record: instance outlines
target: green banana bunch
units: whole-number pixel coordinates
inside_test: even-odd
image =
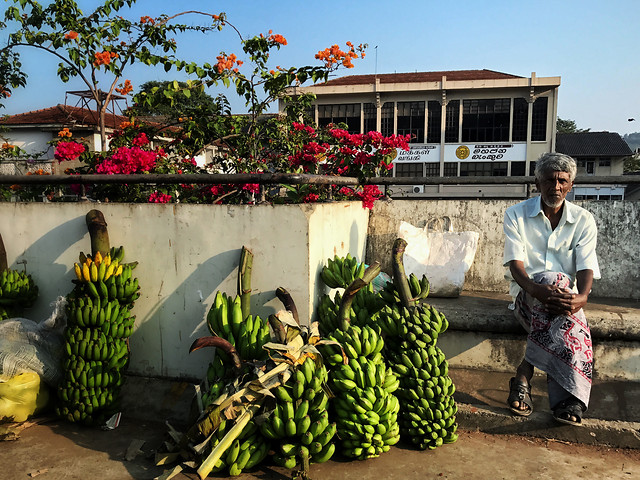
[[[264,344],[271,341],[268,321],[257,316],[249,315],[243,319],[240,295],[233,297],[219,291],[215,295],[214,301],[206,316],[208,328],[212,334],[224,338],[234,345],[241,358],[247,360],[266,360],[267,352],[262,348]]]
[[[357,259],[353,257],[348,253],[345,257],[340,257],[336,255],[334,257],[327,260],[327,265],[322,268],[320,275],[321,279],[326,286],[330,288],[346,288],[357,278],[362,278],[366,267],[364,263],[358,263]]]
[[[271,448],[271,442],[266,439],[260,432],[258,425],[254,420],[250,420],[239,435],[216,463],[211,472],[226,472],[231,476],[238,476],[244,471],[254,468],[266,458]],[[223,419],[214,433],[210,443],[211,449],[219,444],[232,426],[232,423]]]
[[[423,300],[428,296],[430,289],[429,279],[424,275],[419,279],[414,273],[411,273],[408,278],[409,285],[412,297],[417,301]],[[387,282],[383,289],[379,292],[381,297],[388,305],[399,304],[401,303],[399,294],[396,289],[393,282]]]
[[[123,264],[124,248],[113,249],[104,256],[99,252],[90,257],[80,252],[79,261],[74,266],[76,277],[74,289],[68,294],[66,307],[67,325],[64,332],[65,342],[62,361],[64,377],[57,390],[59,404],[56,408],[56,413],[69,421],[95,425],[102,423],[118,411],[120,389],[124,379],[123,372],[129,362],[129,348],[127,339],[133,332],[136,316],[131,314],[132,303],[140,296],[137,279],[132,278],[132,271],[138,263]]]
[[[341,452],[348,457],[362,460],[375,457],[389,450],[390,446],[398,442],[400,437],[397,417],[400,405],[394,393],[399,386],[399,380],[385,362],[381,353],[384,348],[384,340],[378,328],[367,326],[350,325],[347,330],[336,330],[327,338],[340,344],[347,358],[346,364],[339,356],[330,357],[330,386],[335,395],[331,405],[335,415]],[[341,361],[332,362],[334,358]]]
[[[374,291],[372,285],[368,285],[359,290],[355,295],[349,314],[351,324],[361,326],[376,324],[379,311],[385,306],[385,302]],[[341,322],[338,317],[342,296],[340,292],[336,291],[332,300],[329,294],[322,295],[317,311],[319,328],[322,335],[326,335],[340,328]]]
[[[8,314],[12,312],[10,307],[15,307],[27,308],[33,305],[38,295],[38,288],[30,275],[25,272],[16,271],[16,270],[7,269],[0,272],[0,306],[6,306],[9,310]]]
[[[219,398],[227,386],[228,380],[226,379],[228,367],[220,352],[216,351],[215,357],[209,364],[206,376],[206,381],[203,385],[205,392],[202,396],[202,402],[204,408],[208,407],[214,401]]]
[[[448,323],[442,314],[430,306],[425,305],[410,309],[395,306],[386,306],[381,313],[382,325],[392,321],[396,336],[387,336],[384,354],[398,378],[400,384],[396,392],[401,405],[398,421],[401,436],[409,440],[421,449],[433,449],[445,443],[453,443],[457,440],[455,415],[457,410],[453,397],[456,388],[448,375],[448,363],[443,352],[436,345],[438,335],[447,328]],[[387,335],[392,327],[382,329]]]
[[[327,410],[329,398],[323,387],[329,377],[325,364],[316,364],[316,360],[309,356],[305,356],[303,361],[297,365],[288,381],[273,390],[276,400],[276,405],[271,414],[261,425],[261,432],[266,438],[278,441],[279,449],[273,456],[273,461],[280,466],[292,468],[306,459],[311,463],[321,463],[327,461],[335,451],[335,444],[331,441],[336,433],[336,425],[329,422],[329,414]]]

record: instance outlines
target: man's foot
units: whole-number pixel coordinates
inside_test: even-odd
[[[512,413],[521,416],[529,416],[533,410],[531,395],[531,387],[528,383],[518,379],[516,377],[512,377],[509,383],[510,393],[507,402]]]
[[[555,419],[559,422],[566,424],[577,426],[582,426],[582,415],[586,409],[582,403],[576,399],[570,399],[562,402],[554,408],[553,413]]]

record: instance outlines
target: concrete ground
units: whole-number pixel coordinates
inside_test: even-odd
[[[450,372],[457,387],[456,399],[459,406],[458,418],[460,437],[456,443],[443,446],[433,451],[417,451],[400,444],[378,458],[360,462],[346,461],[337,455],[329,462],[311,467],[311,479],[377,479],[505,479],[509,478],[566,479],[598,478],[627,479],[640,478],[640,423],[619,420],[615,409],[623,406],[621,402],[630,402],[627,407],[638,408],[637,395],[640,390],[637,385],[627,385],[617,397],[609,384],[595,384],[591,407],[582,427],[559,425],[551,417],[546,402],[544,377],[535,377],[533,383],[534,413],[526,419],[512,416],[503,405],[507,395],[508,374],[455,369]],[[54,420],[31,426],[21,431],[18,440],[1,442],[0,451],[0,479],[13,480],[36,478],[44,480],[86,479],[98,476],[103,480],[143,480],[157,478],[169,469],[154,466],[153,455],[166,438],[167,429],[163,422],[131,419],[125,415],[120,426],[110,431],[87,428]],[[258,470],[240,475],[239,479],[284,480],[292,477],[293,472],[264,463]],[[192,469],[173,477],[181,480],[198,478]]]

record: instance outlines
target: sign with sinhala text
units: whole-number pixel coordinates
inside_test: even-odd
[[[435,162],[439,162],[440,158],[440,146],[432,145],[426,145],[423,144],[419,145],[410,145],[410,151],[405,151],[398,148],[398,154],[393,163]]]
[[[477,162],[500,161],[504,162],[509,161],[525,161],[526,157],[526,144],[502,143],[494,144],[459,144],[445,145],[444,162]]]

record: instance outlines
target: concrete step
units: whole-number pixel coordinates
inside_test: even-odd
[[[438,338],[438,345],[446,355],[451,367],[479,369],[494,371],[511,372],[524,356],[526,334],[508,307],[511,298],[507,295],[475,292],[464,292],[458,298],[427,298],[427,302],[445,314],[450,324],[449,330]],[[638,356],[640,349],[640,305],[637,301],[602,299],[593,299],[585,309],[592,335],[594,355],[594,378],[612,381],[626,380],[640,382],[640,360]]]
[[[555,421],[550,410],[546,394],[546,375],[534,375],[532,386],[533,413],[528,417],[520,417],[512,414],[506,404],[509,383],[512,373],[456,368],[450,368],[449,373],[456,386],[455,398],[458,405],[457,421],[461,428],[495,434],[514,434],[553,439],[563,441],[597,445],[607,445],[617,448],[640,448],[640,382],[594,380],[589,408],[580,427],[565,425]]]

